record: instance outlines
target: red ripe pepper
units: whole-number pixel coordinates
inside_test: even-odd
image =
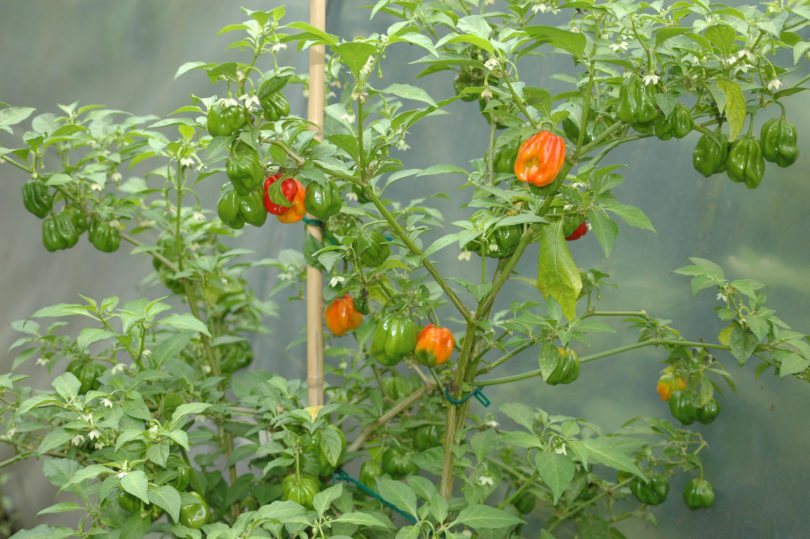
[[[299,181],[293,178],[287,178],[282,181],[281,188],[282,195],[293,205],[288,207],[281,206],[272,202],[269,193],[270,188],[275,182],[281,178],[281,173],[265,178],[264,189],[264,205],[268,212],[277,216],[278,220],[284,223],[292,223],[300,221],[306,214],[305,206],[304,202],[305,198],[305,189]]]
[[[547,131],[541,131],[523,142],[518,152],[514,167],[515,174],[519,180],[541,187],[551,184],[555,179],[563,166],[565,157],[565,143],[562,138]]]
[[[362,323],[363,315],[354,308],[354,299],[347,293],[342,297],[335,300],[328,306],[325,312],[326,325],[334,335],[341,336],[347,332],[356,328]]]
[[[449,329],[437,327],[433,324],[429,324],[422,329],[417,337],[417,343],[415,349],[416,360],[420,363],[426,366],[432,366],[439,365],[447,361],[452,354],[455,342],[452,334]]]
[[[573,241],[578,239],[585,235],[588,231],[588,227],[587,222],[583,221],[572,233],[564,238],[568,241]]]

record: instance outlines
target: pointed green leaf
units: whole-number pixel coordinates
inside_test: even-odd
[[[725,93],[727,100],[724,112],[729,123],[729,142],[734,141],[741,131],[744,124],[747,112],[745,98],[739,84],[735,81],[719,79],[716,82],[717,86]]]
[[[566,241],[563,234],[561,223],[557,222],[542,227],[540,231],[537,284],[538,289],[545,299],[552,297],[559,303],[566,318],[572,320],[576,318],[576,302],[582,287],[580,273],[571,255]]]
[[[554,453],[549,453],[544,452],[535,454],[534,463],[536,468],[540,476],[552,491],[553,497],[553,504],[556,505],[560,496],[573,479],[575,471],[575,466],[573,461],[565,455]]]
[[[472,505],[462,509],[455,520],[450,526],[462,524],[475,528],[486,529],[494,529],[505,528],[525,523],[525,521],[505,511],[493,507],[482,505]]]

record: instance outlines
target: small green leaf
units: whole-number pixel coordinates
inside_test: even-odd
[[[69,401],[73,399],[77,396],[82,383],[77,379],[75,375],[70,372],[65,372],[52,381],[52,386],[56,391],[65,401]]]
[[[723,91],[727,98],[727,100],[724,112],[729,123],[729,142],[734,141],[742,130],[745,120],[747,114],[745,98],[740,86],[736,81],[719,79],[716,82],[717,86]]]
[[[540,231],[538,265],[537,288],[546,300],[551,296],[559,303],[566,318],[572,320],[576,318],[576,303],[582,284],[579,271],[571,255],[562,230],[561,222],[556,222],[542,227]]]
[[[539,475],[552,491],[553,497],[552,503],[556,505],[562,493],[572,480],[575,472],[575,466],[573,461],[565,455],[545,452],[539,452],[535,454],[534,463]]]
[[[643,474],[632,459],[625,453],[622,439],[607,437],[603,438],[593,438],[580,441],[571,442],[578,454],[586,455],[588,459],[613,468],[635,474],[639,477],[644,478]]]
[[[129,471],[124,477],[121,478],[121,487],[127,492],[140,499],[145,503],[150,503],[148,489],[148,480],[145,473],[140,470]]]
[[[409,514],[417,517],[417,500],[416,495],[412,488],[402,482],[389,479],[385,477],[381,477],[377,479],[377,491],[381,497],[390,503]]]
[[[376,516],[361,512],[350,512],[342,514],[332,522],[338,522],[362,526],[382,528],[393,528],[394,526],[390,521],[386,522]]]
[[[171,314],[161,319],[158,323],[179,329],[186,329],[198,332],[210,337],[210,332],[205,324],[191,314],[186,313],[184,314]]]
[[[313,507],[320,517],[322,516],[332,503],[343,494],[343,488],[342,484],[338,483],[316,494],[313,499]]]
[[[173,413],[171,422],[173,425],[177,425],[181,419],[190,414],[199,414],[207,410],[212,405],[208,403],[196,402],[194,403],[188,403],[179,405]]]
[[[179,514],[181,506],[181,499],[180,495],[176,489],[169,484],[154,488],[150,487],[148,491],[148,496],[149,502],[165,510],[167,514],[171,516],[172,520],[176,522],[179,520]]]
[[[74,502],[62,502],[50,506],[38,512],[36,516],[47,514],[51,514],[62,513],[71,511],[82,510],[86,512],[87,508]]]
[[[536,42],[528,47],[533,48],[538,45],[546,44],[550,44],[554,47],[570,52],[575,57],[581,57],[584,52],[587,43],[586,38],[583,34],[548,26],[529,26],[524,29]]]
[[[352,42],[342,43],[333,47],[332,50],[336,52],[354,75],[356,79],[361,77],[360,72],[372,55],[376,53],[377,47],[370,43],[358,42]]]
[[[499,406],[500,411],[506,415],[511,419],[531,432],[533,432],[536,419],[536,414],[535,410],[526,405],[521,403],[514,402],[512,403],[504,403]]]
[[[735,321],[729,339],[729,344],[732,354],[737,360],[742,367],[755,351],[760,342],[752,332],[744,329]]]
[[[473,528],[490,529],[496,529],[519,525],[525,523],[525,521],[505,511],[493,507],[482,505],[472,505],[462,509],[451,526],[460,524],[464,524]]]
[[[438,108],[438,104],[433,99],[425,90],[419,87],[407,84],[393,84],[378,92],[395,95],[404,99],[408,99],[423,102],[429,104],[430,106]]]
[[[603,250],[606,258],[608,257],[611,251],[619,232],[617,224],[602,210],[598,208],[592,208],[588,214],[588,219],[590,227]]]

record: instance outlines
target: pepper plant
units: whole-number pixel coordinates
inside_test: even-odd
[[[691,278],[692,293],[713,288],[722,302],[716,313],[727,325],[714,340],[690,339],[641,305],[619,312],[599,310],[600,292],[611,276],[577,266],[568,244],[590,231],[608,257],[618,236],[617,216],[633,227],[654,229],[641,209],[619,202],[612,191],[626,178],[603,160],[617,149],[647,137],[696,141],[693,167],[705,177],[726,172],[730,179],[756,189],[768,161],[786,167],[797,160],[796,129],[784,116],[782,101],[804,89],[792,74],[810,47],[802,37],[810,12],[797,1],[736,8],[690,1],[673,3],[450,0],[379,0],[369,14],[392,22],[386,32],[350,40],[284,17],[284,8],[245,12],[246,21],[222,29],[236,36],[234,60],[219,64],[196,61],[182,65],[176,75],[204,69],[215,95],[194,97],[165,118],[132,116],[94,106],[61,106],[59,114],[3,105],[1,161],[30,175],[21,187],[24,206],[41,222],[45,249],[71,249],[83,234],[102,252],[120,252],[122,244],[153,261],[155,294],[122,305],[116,296],[48,306],[18,322],[12,369],[0,377],[5,443],[16,453],[7,463],[41,458],[44,476],[76,501],[61,501],[39,513],[80,512],[76,527],[40,525],[14,537],[172,536],[177,537],[520,537],[620,536],[623,519],[654,519],[651,507],[665,502],[675,474],[692,478],[682,496],[689,509],[711,506],[715,495],[699,456],[707,444],[688,424],[721,421],[722,382],[735,389],[726,360],[806,382],[810,373],[810,343],[767,308],[763,282],[727,279],[721,266],[699,257],[675,272]],[[663,361],[661,380],[650,380],[678,421],[635,417],[611,434],[586,419],[563,416],[516,399],[482,415],[486,388],[532,378],[565,390],[591,362],[641,348],[655,349]],[[325,272],[327,405],[307,408],[301,383],[251,367],[253,335],[264,332],[276,304],[251,290],[249,275],[276,269],[302,291],[306,263]],[[487,121],[489,141],[468,169],[441,162],[422,170],[408,167],[408,140],[415,125],[438,116],[457,100]],[[326,45],[329,97],[322,141],[289,104],[288,96],[308,89],[308,77],[277,61],[284,46],[306,47]],[[299,252],[260,253],[228,247],[246,224],[267,229],[304,225],[321,225],[324,239],[302,238]],[[392,200],[389,187],[412,181],[433,196],[425,177],[454,173],[463,189],[452,197],[466,217],[447,225],[428,199]],[[386,51],[396,47],[418,48],[421,77],[451,77],[444,95],[434,96],[415,84],[387,81]],[[578,351],[595,332],[611,331],[617,317],[635,342],[585,355]],[[549,64],[551,51],[574,60],[573,74],[558,75],[553,92],[532,77]],[[480,279],[473,283],[433,260],[453,250],[462,258],[480,260]],[[50,388],[29,388],[19,366],[34,360],[54,375]],[[503,307],[495,301],[505,289],[529,282],[536,295]],[[537,356],[536,370],[499,376],[510,359]],[[202,202],[195,189],[201,181],[223,186],[217,204]],[[531,245],[538,245],[536,272],[517,274],[518,263]],[[77,333],[64,327],[67,319],[81,325]],[[271,296],[289,288],[280,279]]]

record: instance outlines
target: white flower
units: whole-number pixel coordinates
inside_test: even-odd
[[[113,407],[113,403],[110,399],[106,398],[102,398],[101,402],[104,407],[111,408]]]
[[[116,374],[125,370],[126,366],[122,363],[117,363],[111,370],[111,374],[115,375]]]
[[[158,427],[157,425],[153,425],[148,429],[149,435],[153,437],[157,435],[158,431]]]
[[[725,302],[727,301],[727,297],[721,292],[719,292],[716,296],[716,298],[718,301]]]
[[[357,194],[353,192],[349,192],[345,194],[345,198],[350,201],[356,202],[358,199]]]
[[[494,481],[492,477],[486,476],[480,476],[477,481],[479,485],[484,486],[490,486],[494,485]]]
[[[488,421],[484,424],[489,428],[496,428],[500,425],[499,424],[498,422],[494,420],[489,420],[491,421]]]
[[[284,43],[282,43],[278,42],[280,43],[275,43],[270,49],[274,52],[278,52],[279,51],[287,48],[287,45]]]
[[[643,81],[646,86],[654,85],[658,84],[660,78],[657,74],[653,73],[649,73],[651,74],[648,74],[643,77]]]
[[[739,51],[738,56],[739,60],[744,58],[749,61],[752,62],[756,60],[756,55],[754,54],[750,51],[746,49],[743,49]]]
[[[610,45],[610,49],[615,53],[615,52],[619,52],[620,50],[624,51],[628,50],[629,44],[627,41],[623,40],[622,41]]]
[[[186,157],[187,158],[182,158],[180,161],[180,165],[185,168],[193,166],[195,162],[192,158]]]
[[[239,102],[236,99],[228,97],[230,98],[224,98],[221,100],[222,104],[229,107],[234,106],[239,106]]]
[[[399,139],[401,140],[398,140],[395,146],[397,150],[405,151],[411,148],[410,147],[407,143],[406,143],[404,139]]]
[[[490,88],[486,87],[481,91],[480,96],[483,99],[487,100],[491,99],[493,94],[492,93]]]
[[[566,448],[564,443],[560,443],[558,446],[553,449],[554,453],[558,454],[567,455],[567,453]]]
[[[742,63],[738,68],[742,73],[746,73],[751,69],[753,69],[753,65],[746,63]]]
[[[16,427],[13,427],[7,431],[3,438],[9,439],[16,435],[17,431]]]
[[[463,251],[459,254],[458,259],[460,261],[467,261],[471,260],[471,255],[472,255],[471,251]]]
[[[96,442],[95,447],[95,449],[99,450],[103,448],[104,447],[104,443],[100,442]]]
[[[294,276],[291,272],[287,271],[278,275],[279,280],[292,280]]]
[[[43,366],[48,364],[48,362],[45,358],[41,357],[36,360],[36,364],[39,366]]]
[[[346,280],[344,277],[340,276],[334,276],[330,281],[328,286],[333,287],[333,288],[342,283]]]
[[[116,182],[120,182],[122,178],[122,177],[121,173],[116,171],[110,176],[111,180],[115,181]]]
[[[498,58],[493,56],[486,61],[484,65],[485,68],[491,71],[499,67],[500,63],[498,59]]]
[[[117,478],[122,479],[128,475],[128,473],[124,471],[121,472],[117,474]]]
[[[260,108],[260,101],[257,95],[245,94],[239,97],[244,103],[246,107],[251,108]]]
[[[356,119],[355,115],[350,113],[345,113],[347,114],[342,115],[341,119],[345,122],[349,124],[353,124]]]
[[[96,191],[101,191],[103,190],[103,186],[102,185],[97,183],[93,183],[91,186],[91,190]]]
[[[71,440],[72,445],[77,446],[81,445],[84,441],[84,436],[80,434],[76,434]]]
[[[204,214],[199,211],[197,211],[192,214],[192,220],[196,222],[205,222],[206,219]]]
[[[94,429],[88,433],[88,437],[90,440],[94,440],[99,439],[101,434],[98,430]]]
[[[770,80],[767,85],[767,88],[772,91],[778,91],[782,86],[782,82],[777,78],[773,78],[775,79]]]
[[[363,66],[360,71],[360,76],[367,76],[372,70],[376,59],[373,55],[368,58],[366,62]]]
[[[92,425],[93,417],[92,413],[87,413],[89,414],[84,414],[81,416],[82,420],[88,423],[91,423]]]

